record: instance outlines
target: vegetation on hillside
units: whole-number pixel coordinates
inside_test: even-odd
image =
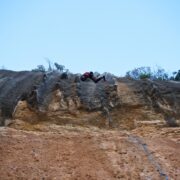
[[[160,67],[155,68],[157,69],[152,69],[151,67],[147,67],[143,66],[144,67],[138,67],[126,72],[125,77],[129,79],[140,80],[146,79],[155,80],[160,80],[165,81],[169,80],[176,81],[180,81],[180,70],[178,70],[170,74],[164,69]],[[44,68],[46,67],[43,65],[39,65],[35,68],[31,70],[34,72],[42,72],[47,73],[55,71],[58,72],[66,74],[70,74],[69,69],[68,69],[63,65],[60,64],[56,62],[54,63],[47,58],[48,68]],[[116,76],[108,72],[103,73],[103,75],[105,75],[107,79],[110,78],[110,79],[116,77]],[[98,76],[101,74],[98,72],[94,72],[95,77],[96,76]],[[3,65],[0,69],[4,70],[5,69]]]
[[[173,72],[170,76],[163,68],[159,67],[157,69],[153,70],[151,69],[153,68],[147,67],[139,67],[127,72],[125,76],[126,77],[128,78],[137,80],[142,79],[160,80],[169,80],[180,81],[180,70],[176,71],[178,72]]]

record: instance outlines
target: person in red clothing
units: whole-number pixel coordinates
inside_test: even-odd
[[[94,77],[94,73],[92,72],[85,72],[81,77],[82,82],[83,81],[86,81],[88,78],[95,82],[96,83],[100,81],[101,79],[105,79],[103,80],[106,81],[105,78],[105,76],[98,77]]]

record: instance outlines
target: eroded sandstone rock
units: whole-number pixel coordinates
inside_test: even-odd
[[[180,115],[180,84],[169,81],[132,80],[125,79],[125,78],[109,80],[105,82],[102,81],[96,84],[92,81],[82,82],[78,79],[78,76],[72,74],[67,78],[62,78],[62,74],[58,72],[52,72],[46,75],[45,80],[43,73],[23,71],[25,72],[17,72],[2,70],[0,73],[0,109],[1,125],[4,124],[5,119],[17,119],[34,123],[40,121],[50,121],[54,123],[62,124],[67,123],[87,125],[88,124],[105,127],[108,124],[114,128],[122,127],[126,128],[127,120],[130,128],[135,128],[140,121],[158,121],[162,125],[164,121],[169,125],[178,126]]]

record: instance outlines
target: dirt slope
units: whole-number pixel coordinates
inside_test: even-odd
[[[0,70],[0,180],[41,180],[109,180],[113,179],[136,180],[165,180],[171,179],[180,180],[180,88],[180,83],[171,81],[132,80],[124,78],[115,78],[110,75],[106,82],[102,81],[96,84],[89,80],[83,82],[79,80],[79,75],[71,74],[65,76],[61,73],[56,71],[46,73],[22,71],[24,72],[16,72],[5,70]]]
[[[47,125],[37,125],[33,126],[35,131],[16,130],[11,128],[0,128],[0,179],[4,180],[15,179],[40,179],[49,180],[53,179],[62,180],[89,180],[138,179],[136,180],[143,179],[174,179],[178,180],[180,177],[180,129],[164,128],[160,130],[152,127],[150,128],[140,128],[133,131],[105,130],[101,130],[97,128],[87,128],[67,126]]]

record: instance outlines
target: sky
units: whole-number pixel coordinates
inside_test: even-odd
[[[47,59],[52,62],[56,62],[63,65],[74,73],[82,73],[87,71],[110,72],[116,75],[123,75],[129,70],[143,66],[148,66],[152,67],[159,66],[170,72],[180,69],[180,0],[0,0],[0,68],[10,69],[18,71],[23,70],[30,70],[34,68],[38,65],[48,66]]]

